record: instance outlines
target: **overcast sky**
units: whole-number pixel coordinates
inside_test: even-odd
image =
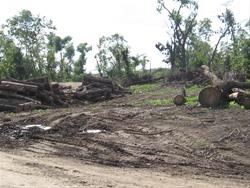
[[[38,14],[52,20],[57,29],[57,34],[63,37],[67,35],[72,36],[75,46],[79,43],[86,42],[93,46],[94,50],[88,55],[87,70],[91,71],[95,70],[95,61],[93,57],[96,52],[96,45],[100,37],[104,35],[107,36],[116,33],[122,34],[128,42],[131,48],[133,54],[146,54],[152,63],[152,67],[167,66],[161,62],[162,57],[155,47],[155,44],[159,41],[164,42],[167,36],[166,31],[166,20],[156,10],[157,0],[69,0],[1,0],[0,9],[0,24],[5,23],[6,19],[15,15],[23,9],[27,9],[36,15]],[[243,22],[250,18],[250,0],[199,0],[199,19],[206,17],[208,17],[213,20],[217,20],[217,15],[222,13],[225,9],[225,6],[232,9],[238,22]]]

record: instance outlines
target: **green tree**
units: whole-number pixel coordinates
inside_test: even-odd
[[[2,78],[6,76],[10,76],[19,79],[23,79],[29,77],[29,70],[25,67],[27,67],[27,62],[23,56],[23,55],[20,49],[16,47],[12,40],[8,39],[3,33],[4,32],[0,32],[0,78]]]
[[[156,48],[160,51],[166,56],[165,62],[170,64],[173,70],[180,68],[184,70],[188,70],[188,61],[187,50],[188,42],[193,33],[194,29],[197,24],[196,17],[197,17],[198,5],[195,0],[173,0],[175,6],[171,9],[169,8],[170,6],[166,4],[164,0],[158,0],[158,6],[157,10],[161,13],[166,12],[168,17],[168,29],[169,39],[166,43],[166,46],[161,43],[156,44]]]
[[[89,47],[87,43],[80,43],[77,48],[77,50],[80,54],[79,58],[78,59],[74,64],[73,75],[73,81],[82,81],[85,71],[84,67],[86,63],[87,59],[86,56],[89,51],[93,49],[92,48],[90,45]]]
[[[211,68],[212,65],[217,52],[217,50],[219,46],[222,39],[228,35],[231,34],[231,39],[235,41],[235,28],[236,24],[234,16],[232,11],[228,9],[226,9],[225,13],[223,13],[220,15],[218,17],[223,25],[220,29],[220,35],[215,46],[211,57],[208,63],[209,67]]]
[[[124,38],[124,37],[118,34],[115,34],[108,37],[102,36],[99,40],[98,49],[98,53],[96,54],[97,64],[97,68],[99,72],[99,74],[104,76],[108,76],[112,78],[120,78],[126,76],[128,76],[132,74],[131,70],[131,60],[129,48],[127,42]]]
[[[19,14],[7,20],[7,22],[4,26],[4,30],[8,37],[14,41],[15,45],[20,49],[22,49],[22,53],[26,60],[28,68],[30,72],[30,76],[34,76],[41,75],[45,72],[46,50],[46,42],[47,36],[50,31],[55,29],[53,25],[52,26],[52,21],[46,19],[39,16],[35,16],[28,10],[22,10]]]
[[[72,41],[72,37],[68,36],[61,38],[60,36],[56,36],[54,33],[50,33],[49,37],[48,38],[49,42],[48,43],[49,49],[52,50],[48,52],[52,53],[50,55],[50,65],[52,64],[58,66],[54,69],[58,69],[57,80],[60,81],[70,80],[72,75],[71,74],[72,72],[73,58],[75,54],[75,52]],[[57,55],[58,53],[59,58],[57,61],[55,57]],[[54,62],[54,63],[52,62],[53,60]],[[54,56],[53,54],[54,52]],[[54,61],[53,59],[54,57]]]
[[[56,52],[55,48],[52,46],[48,45],[47,50],[47,57],[46,72],[50,79],[55,80],[57,79],[57,73],[56,68],[57,70],[58,63],[55,56]]]

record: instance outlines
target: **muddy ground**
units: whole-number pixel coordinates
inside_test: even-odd
[[[205,178],[220,178],[242,182],[245,186],[250,185],[250,111],[239,108],[225,109],[209,109],[196,106],[188,106],[176,107],[172,105],[160,106],[136,105],[135,101],[149,100],[154,95],[146,94],[138,94],[101,103],[62,109],[37,110],[32,112],[12,113],[0,113],[0,151],[7,153],[22,155],[23,151],[48,157],[55,157],[63,159],[73,159],[85,165],[100,165],[104,168],[137,169],[157,172],[179,177],[188,176],[201,176]],[[51,129],[45,130],[35,127],[27,129],[26,125],[39,125],[50,127]]]

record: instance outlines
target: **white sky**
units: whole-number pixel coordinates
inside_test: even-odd
[[[0,0],[0,24],[3,24],[9,18],[17,14],[23,9],[28,9],[35,15],[40,14],[40,15],[52,20],[57,29],[57,34],[62,37],[69,35],[73,37],[74,44],[76,45],[83,42],[88,42],[88,44],[93,46],[93,51],[88,56],[88,61],[86,67],[88,71],[94,71],[96,65],[93,57],[96,52],[96,45],[100,37],[104,35],[107,36],[116,33],[122,34],[128,42],[131,48],[133,54],[146,54],[152,63],[152,67],[164,67],[167,65],[161,62],[162,57],[155,47],[155,45],[158,41],[165,43],[167,35],[165,22],[167,18],[165,20],[156,10],[157,0],[70,0]],[[225,4],[233,11],[238,22],[247,21],[250,17],[250,0],[199,0],[199,19],[207,17],[213,20],[217,20],[217,15],[225,11]]]

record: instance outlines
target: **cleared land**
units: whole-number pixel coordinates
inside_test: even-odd
[[[138,87],[133,87],[134,94],[130,96],[96,104],[67,108],[44,110],[37,110],[32,112],[14,113],[0,113],[0,152],[1,164],[0,168],[1,180],[0,187],[20,187],[18,179],[25,179],[23,186],[40,186],[34,182],[47,182],[47,187],[73,186],[78,187],[164,187],[168,186],[175,187],[249,187],[250,181],[250,111],[233,105],[227,109],[213,109],[201,108],[196,105],[198,86],[187,89],[188,101],[186,106],[178,107],[174,106],[171,99],[178,89],[170,87],[163,88],[158,85],[145,85]],[[24,129],[25,126],[38,124],[52,128],[46,131],[34,128],[28,130]],[[14,177],[18,177],[17,181],[10,182]]]

